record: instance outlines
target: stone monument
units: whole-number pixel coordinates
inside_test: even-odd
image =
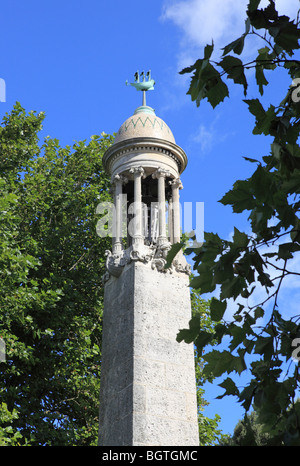
[[[104,154],[103,165],[111,177],[114,193],[114,206],[112,250],[107,252],[104,299],[103,332],[100,400],[99,446],[194,446],[199,445],[197,415],[194,350],[192,345],[176,342],[176,336],[180,328],[187,328],[191,315],[189,280],[190,267],[182,253],[177,254],[170,268],[165,268],[167,254],[172,244],[180,241],[180,216],[179,191],[182,187],[180,176],[187,164],[186,154],[176,143],[170,128],[157,116],[152,108],[146,105],[146,92],[153,89],[154,83],[149,71],[146,76],[137,72],[133,86],[143,93],[143,103],[121,126],[112,145]]]

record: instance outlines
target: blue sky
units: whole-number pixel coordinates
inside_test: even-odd
[[[204,45],[214,39],[216,47],[224,46],[243,32],[247,0],[202,0],[137,2],[132,0],[43,0],[11,0],[1,5],[0,26],[0,38],[2,46],[0,77],[6,84],[6,102],[0,102],[0,117],[10,111],[17,100],[27,110],[45,111],[46,115],[41,138],[48,136],[58,138],[62,146],[84,139],[88,140],[94,134],[117,132],[121,125],[141,103],[141,95],[132,88],[124,86],[126,80],[133,81],[134,72],[151,69],[156,82],[155,91],[147,94],[147,102],[171,128],[177,143],[186,151],[189,162],[182,179],[184,189],[181,193],[181,202],[204,202],[205,216],[204,230],[216,232],[223,238],[229,238],[234,226],[243,229],[247,228],[246,216],[232,214],[231,209],[217,202],[231,187],[235,180],[250,176],[254,168],[242,156],[259,158],[268,153],[270,140],[264,137],[251,135],[254,122],[243,102],[243,88],[230,86],[230,98],[214,110],[204,101],[198,109],[187,94],[189,79],[177,73],[202,55]],[[225,432],[231,432],[243,412],[230,397],[215,401],[214,397],[222,393],[222,389],[209,385],[205,396],[211,403],[207,411],[207,415],[220,414],[222,418],[221,427]],[[280,74],[269,88],[263,100],[267,107],[268,102],[279,103],[285,95],[288,82]],[[298,0],[279,0],[280,12],[294,14],[299,4]],[[251,75],[248,99],[259,96]],[[250,56],[257,43],[253,42],[244,52]]]

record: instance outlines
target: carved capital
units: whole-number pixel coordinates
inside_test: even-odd
[[[143,167],[139,166],[140,167],[134,167],[130,168],[129,172],[135,176],[142,176],[143,178],[145,177],[144,172],[144,171]]]
[[[152,174],[152,178],[157,178],[164,177],[162,178],[170,177],[171,175],[169,171],[161,168],[159,168]]]
[[[181,181],[180,178],[176,178],[171,181],[169,181],[169,185],[173,186],[171,187],[174,188],[183,189],[183,186]]]
[[[111,179],[111,183],[115,185],[117,182],[121,182],[122,184],[122,185],[127,183],[128,182],[128,178],[121,174],[118,174],[114,175]]]

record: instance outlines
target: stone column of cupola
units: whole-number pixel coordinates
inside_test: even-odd
[[[169,182],[172,188],[172,196],[173,230],[173,243],[181,242],[180,241],[181,237],[180,224],[180,212],[179,193],[179,189],[183,188],[180,178],[177,178]]]
[[[115,254],[119,254],[123,250],[122,237],[122,186],[128,182],[128,180],[124,175],[117,174],[112,178],[112,182],[114,189],[114,206],[115,206],[113,218],[113,239],[112,252]]]
[[[168,235],[170,243],[173,244],[174,242],[174,236],[173,217],[173,201],[172,196],[171,196],[168,201]]]
[[[160,246],[167,243],[166,228],[166,209],[165,186],[165,178],[171,174],[166,170],[159,167],[151,176],[158,179],[158,223],[159,227],[158,234],[158,245]]]
[[[134,226],[132,238],[132,244],[134,249],[140,247],[138,246],[144,243],[144,239],[142,229],[142,178],[144,178],[144,170],[141,166],[137,167],[130,168],[129,172],[134,175]]]

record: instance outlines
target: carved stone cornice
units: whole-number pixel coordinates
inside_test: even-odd
[[[158,153],[172,159],[176,162],[178,168],[178,172],[182,173],[186,167],[187,163],[187,157],[183,149],[176,144],[162,139],[147,137],[141,138],[134,138],[112,144],[103,156],[103,164],[105,169],[108,173],[112,173],[115,161],[119,158],[140,152],[144,152],[145,154]]]
[[[139,248],[134,249],[131,247],[127,249],[123,250],[116,254],[108,250],[105,252],[106,258],[106,272],[103,278],[104,282],[108,280],[110,275],[117,277],[121,275],[125,265],[135,261],[139,261],[145,264],[150,263],[153,270],[164,273],[172,273],[175,271],[180,273],[191,274],[191,267],[187,262],[181,251],[179,252],[169,268],[165,269],[165,265],[167,262],[166,258],[171,245],[170,243],[166,243],[160,246],[154,245],[149,246],[143,245]]]

